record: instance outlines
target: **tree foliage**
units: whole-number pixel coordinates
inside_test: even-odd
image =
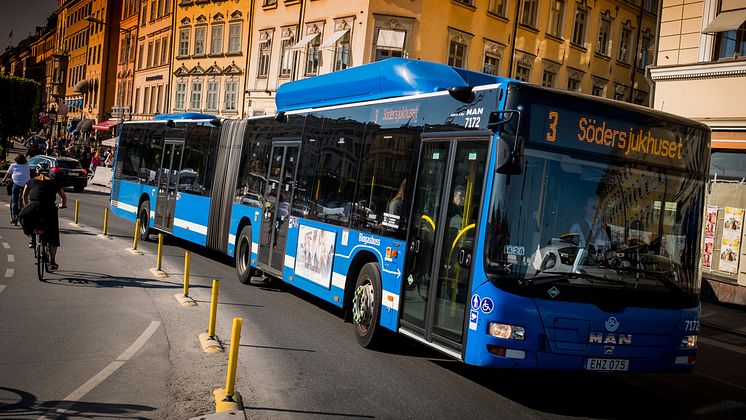
[[[7,138],[11,136],[18,136],[26,134],[30,130],[36,128],[38,120],[38,111],[40,96],[40,84],[32,80],[12,76],[0,75],[0,137],[3,147],[2,155],[4,156],[7,149],[6,144]]]

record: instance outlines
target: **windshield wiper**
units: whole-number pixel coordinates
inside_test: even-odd
[[[632,273],[637,273],[644,274],[646,279],[651,278],[658,281],[668,288],[672,290],[679,291],[686,293],[679,285],[679,284],[672,280],[663,273],[655,271],[648,270],[630,267],[616,269],[618,272],[623,273],[627,272]],[[637,286],[637,280],[635,286]]]
[[[590,280],[592,285],[594,280],[608,282],[614,284],[626,284],[626,282],[620,278],[614,278],[606,276],[607,275],[602,276],[589,274],[583,271],[577,271],[575,272],[569,272],[546,276],[530,278],[526,278],[518,280],[518,284],[525,287],[530,287],[544,284],[553,283],[564,280],[575,279],[581,279]]]

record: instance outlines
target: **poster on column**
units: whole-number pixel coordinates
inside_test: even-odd
[[[741,239],[743,225],[744,209],[738,208],[726,207],[725,211],[722,238],[720,254],[719,270],[731,273],[736,273],[738,268]]]
[[[709,205],[707,207],[705,226],[705,238],[715,238],[715,231],[717,220],[718,207]]]
[[[295,272],[296,274],[325,287],[329,288],[331,284],[331,273],[336,233],[315,228],[309,226],[301,225],[299,229],[298,243],[296,253],[296,259]]]
[[[703,266],[708,268],[712,266],[712,259],[714,244],[714,238],[705,238],[704,241],[703,264]]]

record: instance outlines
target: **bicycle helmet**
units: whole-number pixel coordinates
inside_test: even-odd
[[[47,162],[41,162],[37,165],[36,170],[37,174],[49,174],[50,170],[50,164]]]

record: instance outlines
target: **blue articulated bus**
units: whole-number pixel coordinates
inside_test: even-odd
[[[366,347],[385,337],[384,330],[401,333],[469,364],[493,367],[606,371],[692,371],[695,361],[699,323],[699,247],[709,153],[709,128],[683,118],[624,103],[542,87],[429,62],[392,59],[281,85],[276,95],[277,116],[224,121],[204,114],[168,114],[153,121],[124,123],[119,140],[111,199],[112,213],[132,221],[139,219],[142,239],[157,230],[233,256],[238,277],[243,284],[263,273],[351,311],[356,339]]]

